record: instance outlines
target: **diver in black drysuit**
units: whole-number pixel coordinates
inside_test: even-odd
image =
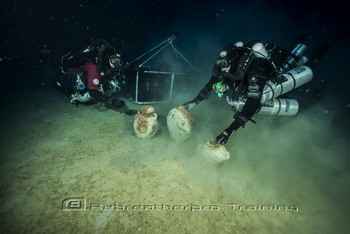
[[[289,64],[284,64],[289,53],[287,50],[277,47],[274,42],[269,42],[265,46],[269,56],[260,56],[252,51],[252,47],[260,41],[255,40],[244,44],[231,44],[225,47],[221,52],[219,57],[215,62],[212,75],[209,81],[194,99],[183,104],[186,108],[191,109],[201,102],[209,97],[212,91],[216,92],[220,98],[224,92],[227,96],[228,102],[238,100],[242,97],[245,101],[242,108],[234,110],[234,120],[229,127],[224,130],[214,139],[210,140],[210,144],[216,146],[220,144],[226,144],[231,137],[239,128],[244,126],[250,119],[253,123],[252,116],[258,112],[261,107],[260,101],[263,93],[264,86],[268,80],[278,81],[278,75],[286,71],[282,68],[285,66],[289,68]],[[320,60],[325,54],[328,48],[335,43],[350,36],[350,32],[344,32],[321,43],[311,54],[309,60],[304,62],[308,66],[313,69],[317,66]],[[317,92],[317,100],[320,101],[323,93]]]
[[[124,74],[125,71],[129,68],[130,64],[124,61],[121,57],[121,53],[112,46],[105,39],[99,39],[95,40],[92,40],[85,46],[73,52],[64,55],[61,59],[61,71],[67,76],[55,83],[63,87],[67,85],[73,87],[73,93],[71,96],[71,103],[75,104],[79,103],[90,104],[94,104],[99,110],[101,105],[102,106],[129,114],[134,114],[136,111],[127,109],[123,100],[116,98],[116,96],[127,96],[127,80]]]
[[[225,93],[227,99],[236,100],[240,97],[244,97],[246,101],[241,110],[235,110],[234,120],[230,126],[223,131],[214,139],[209,142],[212,145],[226,144],[232,135],[241,127],[243,127],[250,120],[254,122],[251,118],[258,111],[261,106],[261,99],[265,83],[269,80],[277,76],[277,71],[276,66],[280,65],[285,56],[285,50],[277,48],[275,42],[271,42],[265,46],[270,55],[269,58],[263,56],[259,56],[258,52],[255,53],[252,48],[256,44],[261,42],[254,40],[243,45],[231,44],[225,47],[220,53],[219,57],[214,64],[212,76],[209,81],[194,99],[183,104],[186,108],[191,109],[202,101],[208,98],[213,90],[220,97]]]

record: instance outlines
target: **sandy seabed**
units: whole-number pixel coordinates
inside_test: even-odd
[[[221,132],[232,120],[231,113],[224,108],[212,110],[218,105],[211,100],[193,109],[195,124],[191,138],[184,142],[173,141],[168,133],[165,121],[166,114],[173,106],[169,104],[155,104],[160,116],[160,130],[154,139],[138,139],[133,132],[133,117],[111,110],[99,111],[92,106],[80,105],[77,109],[64,100],[58,93],[40,90],[35,92],[29,91],[17,97],[3,100],[1,134],[1,182],[0,205],[1,233],[347,233],[349,228],[349,179],[348,140],[332,129],[332,117],[323,113],[322,108],[316,108],[292,117],[256,116],[257,124],[249,123],[235,134],[227,146],[232,158],[220,165],[207,162],[196,150],[196,146]],[[129,108],[137,109],[141,106],[127,101]]]

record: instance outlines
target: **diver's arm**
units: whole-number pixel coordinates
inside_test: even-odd
[[[210,79],[209,81],[204,87],[193,100],[186,102],[182,105],[189,109],[191,109],[197,105],[198,104],[205,99],[208,99],[211,93],[213,84],[215,83],[216,79],[217,78],[213,75]]]
[[[261,106],[260,99],[261,101],[261,94],[260,96],[248,97],[241,111],[240,112],[236,112],[234,116],[234,121],[223,131],[214,139],[209,142],[213,145],[226,144],[227,142],[238,129],[242,127],[242,129],[249,120],[253,122],[255,122],[251,119],[253,116]]]
[[[251,117],[246,116],[241,113],[239,113],[234,116],[235,120],[223,131],[214,139],[210,140],[209,144],[210,143],[212,145],[226,144],[227,142],[232,136],[240,127],[244,127],[245,123],[252,119],[251,118]]]

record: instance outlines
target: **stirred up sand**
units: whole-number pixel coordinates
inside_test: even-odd
[[[348,221],[349,173],[347,169],[348,141],[332,129],[332,116],[324,114],[321,106],[292,117],[255,116],[257,124],[249,123],[234,135],[226,147],[232,157],[221,165],[211,164],[196,152],[196,147],[222,131],[233,120],[228,107],[210,100],[193,109],[194,126],[190,139],[178,143],[170,138],[165,121],[167,113],[175,104],[161,104],[155,105],[160,121],[160,131],[153,139],[138,139],[133,132],[133,117],[110,110],[101,112],[90,106],[73,107],[53,90],[24,93],[21,97],[3,101],[1,132],[1,182],[0,205],[1,233],[345,233],[349,226]],[[137,109],[142,106],[127,102],[130,108]]]

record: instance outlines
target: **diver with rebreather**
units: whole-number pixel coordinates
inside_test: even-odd
[[[234,121],[214,138],[208,141],[209,146],[219,146],[225,145],[238,129],[242,128],[250,121],[256,123],[252,118],[256,113],[279,115],[295,115],[298,111],[298,101],[291,99],[277,98],[280,96],[308,82],[312,79],[313,73],[311,69],[304,64],[309,60],[304,56],[307,50],[307,46],[303,44],[298,44],[290,53],[276,46],[276,43],[272,41],[266,44],[256,40],[245,43],[239,42],[225,46],[221,51],[215,62],[211,76],[209,81],[193,100],[184,103],[183,106],[190,110],[204,100],[208,99],[212,91],[220,98],[224,98],[231,107],[233,114]]]
[[[272,41],[266,44],[256,40],[251,41],[245,44],[239,42],[226,46],[220,53],[214,64],[212,75],[209,81],[193,100],[187,102],[182,105],[188,110],[190,110],[204,100],[209,98],[210,94],[214,91],[220,98],[225,97],[233,112],[234,121],[229,126],[213,139],[209,140],[208,145],[213,146],[225,145],[237,130],[245,125],[249,121],[255,122],[252,118],[254,114],[286,115],[291,116],[297,114],[299,110],[299,105],[297,101],[293,100],[279,97],[303,85],[311,80],[313,76],[313,71],[327,51],[330,46],[342,40],[349,39],[350,35],[350,31],[346,31],[321,42],[307,57],[305,56],[308,51],[308,47],[304,43],[297,44],[295,48],[290,52],[285,49],[277,47],[275,42]],[[318,101],[323,93],[317,92]]]

